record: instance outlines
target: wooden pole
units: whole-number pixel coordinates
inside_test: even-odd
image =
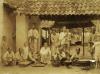
[[[84,46],[85,48],[84,43],[84,26],[83,28],[83,57],[85,55],[85,51]]]

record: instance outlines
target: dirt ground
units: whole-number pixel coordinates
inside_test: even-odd
[[[100,69],[95,69],[87,70],[83,70],[79,67],[73,67],[70,69],[64,66],[58,67],[54,67],[50,65],[43,67],[33,67],[31,66],[25,67],[13,66],[9,67],[1,66],[0,69],[0,74],[100,74]],[[90,54],[88,53],[87,53],[89,48],[88,47],[84,49],[86,50],[85,53],[86,51],[85,55],[86,57]],[[72,47],[71,50],[72,53],[75,52],[75,47]],[[81,54],[82,56],[82,51]]]
[[[100,74],[100,69],[95,69],[87,70],[83,70],[79,67],[74,67],[70,68],[70,69],[64,66],[58,67],[54,67],[50,65],[43,67],[34,67],[30,66],[26,67],[21,67],[17,66],[7,67],[1,66],[0,69],[0,74]]]

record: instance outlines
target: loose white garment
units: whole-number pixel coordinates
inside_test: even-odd
[[[96,60],[99,59],[100,61],[100,42],[98,41],[99,42],[94,42],[94,46],[93,46],[95,49],[95,54],[94,55]]]
[[[51,54],[50,48],[48,46],[47,48],[43,47],[42,47],[40,51],[41,56],[42,55],[46,55]]]
[[[65,32],[61,32],[59,35],[59,38],[60,44],[64,44],[65,40],[66,33]]]
[[[33,29],[30,29],[28,32],[28,37],[34,36],[33,35]]]
[[[86,43],[90,42],[91,37],[91,33],[90,32],[86,32],[85,34],[84,32],[84,43]]]
[[[66,35],[66,33],[65,32],[61,32],[59,36],[59,40],[62,40]]]
[[[11,62],[13,58],[14,60],[15,56],[13,51],[12,50],[10,54],[8,51],[4,54],[3,59],[4,60],[11,60]]]
[[[57,34],[53,35],[55,34],[51,34],[51,40],[53,44],[57,44],[59,40],[59,35]]]
[[[49,65],[51,58],[51,52],[49,47],[45,48],[46,47],[42,47],[40,51],[41,58],[41,62],[46,63],[48,63]]]
[[[37,30],[38,29],[30,29],[28,32],[28,37],[32,37],[32,36],[37,39],[38,37],[39,39],[39,34]]]
[[[23,47],[23,59],[26,59],[24,60],[28,59],[28,56],[29,52],[28,45],[27,47]]]

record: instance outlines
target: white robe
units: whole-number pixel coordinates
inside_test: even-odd
[[[8,51],[3,55],[3,60],[6,61],[13,61],[15,57],[14,52],[12,50],[10,54]]]
[[[41,62],[45,63],[49,63],[51,59],[51,51],[49,47],[45,48],[46,47],[42,47],[40,51],[41,58]]]
[[[28,32],[28,37],[32,37],[32,36],[37,39],[39,38],[39,34],[37,29],[30,29]]]
[[[93,46],[95,49],[95,55],[94,53],[95,60],[99,60],[98,59],[100,60],[100,42],[94,42],[94,46]]]
[[[61,32],[59,35],[59,40],[61,45],[64,44],[65,40],[66,33],[65,32]]]
[[[28,59],[29,50],[28,45],[27,47],[23,47],[23,58],[24,60]]]

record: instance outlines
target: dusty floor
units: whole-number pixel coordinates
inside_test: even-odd
[[[83,70],[78,67],[74,67],[70,69],[67,68],[63,66],[61,67],[53,67],[50,65],[51,66],[39,67],[30,67],[32,66],[26,67],[20,67],[16,66],[10,67],[0,67],[0,74],[100,74],[100,69],[93,69],[86,71],[87,70]]]

